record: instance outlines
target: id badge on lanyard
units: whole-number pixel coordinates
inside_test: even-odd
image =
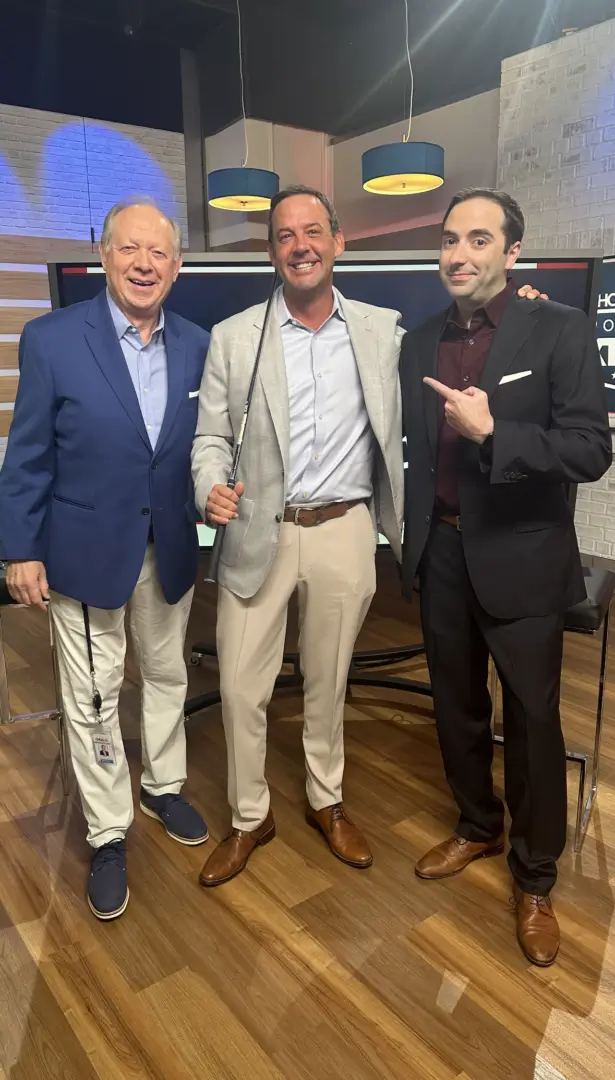
[[[97,764],[104,767],[116,765],[116,757],[111,733],[104,728],[101,714],[102,698],[96,683],[91,636],[89,613],[88,606],[82,602],[82,607],[89,664],[92,687],[92,704],[96,713],[97,721],[97,729],[92,736],[94,754]]]

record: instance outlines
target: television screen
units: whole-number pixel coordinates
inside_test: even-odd
[[[439,278],[436,253],[418,254],[346,253],[337,263],[334,285],[348,298],[400,310],[404,328],[410,329],[449,304],[449,298]],[[184,264],[167,300],[166,307],[209,330],[215,324],[248,307],[266,300],[270,290],[273,270],[264,254],[254,255],[185,256]],[[556,301],[583,309],[591,316],[595,316],[595,272],[599,260],[584,257],[522,259],[515,267],[512,275],[517,285],[531,284]],[[49,266],[53,306],[65,306],[90,299],[106,285],[100,262],[86,263],[57,263]],[[201,548],[211,547],[214,532],[200,522],[197,526]],[[387,544],[382,536],[379,543]]]
[[[604,262],[601,276],[597,315],[597,333],[599,350],[603,364],[608,368],[605,385],[608,389],[607,399],[611,421],[611,426],[615,426],[615,258],[606,258]]]

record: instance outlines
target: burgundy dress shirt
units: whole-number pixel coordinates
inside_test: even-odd
[[[451,309],[439,343],[437,362],[437,379],[451,388],[461,390],[478,385],[493,338],[505,309],[516,289],[515,284],[510,280],[506,287],[487,304],[474,313],[469,328],[461,327],[456,304]],[[445,422],[443,398],[438,397],[439,432],[436,477],[436,510],[438,514],[459,515],[458,478],[458,453],[460,436]]]

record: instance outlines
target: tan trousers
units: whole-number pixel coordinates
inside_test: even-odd
[[[76,600],[51,592],[51,606],[58,657],[62,699],[72,762],[88,827],[88,841],[94,848],[124,836],[134,817],[130,776],[119,723],[118,702],[123,679],[126,646],[125,617],[128,612],[131,634],[140,667],[142,682],[141,735],[143,769],[141,785],[152,794],[179,793],[186,777],[186,747],[184,725],[184,706],[187,688],[187,673],[184,658],[185,637],[194,589],[189,590],[175,606],[165,603],[156,569],[154,547],[149,544],[138,582],[126,607],[109,610],[89,607],[94,665],[97,685],[103,700],[100,726],[92,703],[92,688],[82,608]],[[101,728],[112,736],[116,765],[97,764],[92,737]]]
[[[267,710],[282,663],[287,617],[287,606],[293,591],[298,588],[301,668],[304,679],[304,720],[303,739],[307,776],[307,797],[312,807],[317,810],[341,801],[344,762],[343,719],[347,677],[355,641],[376,589],[375,562],[376,537],[368,508],[363,503],[349,510],[345,516],[310,528],[282,523],[278,550],[266,581],[255,596],[245,601],[222,587],[218,595],[217,642],[223,715],[228,757],[228,796],[235,828],[251,831],[263,821],[269,809],[269,792],[265,776]]]

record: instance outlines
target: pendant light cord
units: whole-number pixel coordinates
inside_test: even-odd
[[[244,131],[245,153],[245,158],[242,164],[242,168],[246,167],[248,163],[249,148],[248,143],[245,98],[244,76],[243,69],[242,28],[242,23],[240,5],[240,0],[237,0],[238,33],[239,43],[239,63],[240,75],[242,112]]]
[[[403,138],[405,142],[409,141],[412,122],[412,117],[414,90],[414,77],[411,59],[409,36],[409,9],[408,0],[404,0],[405,4],[405,19],[406,41],[406,52],[410,76],[410,104],[407,135]]]

